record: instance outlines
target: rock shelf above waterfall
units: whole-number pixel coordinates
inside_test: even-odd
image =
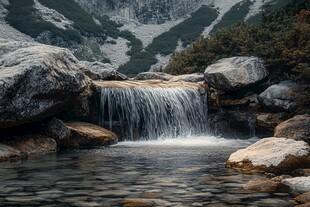
[[[102,88],[126,88],[130,89],[139,88],[164,88],[162,89],[169,88],[176,88],[193,89],[200,90],[198,91],[202,94],[206,93],[205,85],[202,83],[181,82],[171,82],[159,80],[149,80],[145,81],[93,81],[93,86],[100,90]]]

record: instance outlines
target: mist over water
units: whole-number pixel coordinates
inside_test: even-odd
[[[157,140],[153,140],[131,141],[127,141],[118,143],[116,146],[134,146],[132,147],[146,146],[153,147],[151,146],[158,147],[199,147],[220,146],[227,147],[229,146],[238,147],[243,147],[251,144],[258,140],[256,137],[249,139],[244,140],[240,139],[227,139],[214,136],[210,136],[204,135],[206,136],[189,136],[185,137],[167,138],[158,138]]]

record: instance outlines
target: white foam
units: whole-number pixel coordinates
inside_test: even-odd
[[[160,138],[156,140],[142,141],[127,141],[118,143],[116,146],[129,146],[133,147],[144,146],[170,146],[191,147],[196,147],[217,146],[247,146],[257,141],[257,138],[247,139],[248,140],[234,139],[229,139],[221,138],[213,136],[189,136],[189,137],[167,138]]]

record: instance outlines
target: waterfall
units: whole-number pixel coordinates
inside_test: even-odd
[[[118,130],[122,140],[147,139],[156,139],[160,137],[173,137],[202,134],[207,131],[207,94],[203,95],[196,89],[190,88],[115,88],[105,87],[101,89],[101,110],[100,123],[102,126],[109,127],[111,131],[113,127],[118,122]]]

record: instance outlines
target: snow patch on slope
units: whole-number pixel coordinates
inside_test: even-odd
[[[100,46],[101,51],[102,51],[107,58],[109,58],[113,67],[117,68],[130,60],[130,57],[126,54],[130,49],[127,44],[131,43],[127,40],[123,38],[119,37],[119,38],[115,40],[111,38],[108,39],[107,43],[104,43],[106,44]],[[110,43],[113,42],[115,43]]]
[[[229,0],[231,1],[223,0],[215,0],[213,3],[215,8],[218,8],[218,12],[219,14],[216,20],[214,20],[210,26],[206,27],[202,34],[205,37],[207,37],[213,29],[215,25],[219,23],[222,19],[226,12],[228,12],[233,6],[242,1],[243,0]]]
[[[68,28],[72,28],[73,23],[74,22],[66,18],[61,14],[56,11],[56,10],[48,8],[41,4],[38,0],[34,0],[34,8],[37,9],[38,12],[42,18],[44,20],[53,24],[57,27],[61,29],[65,30]]]
[[[180,19],[176,21],[171,21],[161,24],[142,24],[138,22],[133,20],[129,21],[124,19],[125,18],[118,17],[114,17],[110,19],[121,23],[124,25],[119,29],[124,30],[128,30],[134,34],[137,38],[141,40],[142,43],[144,48],[151,44],[154,38],[160,35],[165,32],[169,31],[170,29],[183,21],[184,21],[184,19]]]
[[[267,3],[273,1],[271,0],[253,0],[250,2],[254,3],[250,6],[250,10],[249,12],[245,18],[245,20],[247,20],[251,17],[256,15],[262,11],[262,6]]]

